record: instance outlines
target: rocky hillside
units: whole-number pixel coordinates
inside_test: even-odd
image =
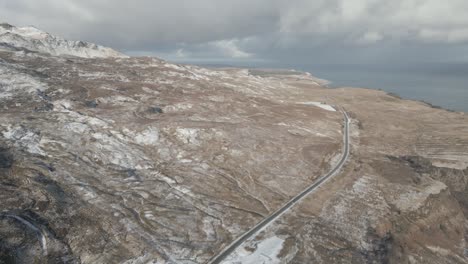
[[[343,116],[337,109],[345,109],[351,117],[351,156],[341,172],[270,226],[238,248],[224,263],[468,263],[466,242],[468,203],[468,119],[466,114],[431,108],[423,103],[398,99],[379,91],[351,88],[329,89],[321,86],[322,80],[298,72],[234,69],[208,69],[187,65],[177,65],[155,58],[57,56],[61,51],[26,52],[22,42],[9,41],[0,52],[0,205],[0,263],[205,263],[237,237],[274,211],[330,169],[338,161],[343,145]],[[41,42],[49,37],[33,36]]]
[[[125,57],[127,56],[110,48],[104,47],[91,43],[80,41],[71,41],[55,36],[31,26],[27,27],[16,27],[6,23],[2,23],[0,26],[0,50],[11,50],[15,51],[19,50],[46,53],[53,55],[65,55],[89,58]]]

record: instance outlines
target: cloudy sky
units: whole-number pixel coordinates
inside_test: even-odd
[[[345,64],[366,63],[423,63],[435,61],[468,63],[468,1],[464,0],[256,0],[41,0],[0,0],[0,20],[16,25],[34,25],[40,29],[72,39],[80,39],[107,45],[134,55],[154,55],[173,60],[186,61],[225,61],[307,63],[341,63]]]

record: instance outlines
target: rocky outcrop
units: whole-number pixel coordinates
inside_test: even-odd
[[[335,164],[342,150],[342,115],[337,109],[345,108],[351,118],[351,155],[343,170],[257,236],[249,241],[226,261],[247,260],[256,263],[467,263],[466,244],[468,161],[467,142],[468,120],[465,115],[432,108],[422,103],[402,100],[370,89],[329,89],[320,86],[320,81],[308,74],[290,71],[227,69],[208,69],[187,65],[177,65],[153,58],[125,58],[118,55],[91,59],[100,48],[83,42],[69,43],[32,28],[23,29],[1,24],[1,39],[5,40],[0,58],[0,262],[101,263],[204,263],[237,237],[296,195]],[[76,57],[52,56],[63,54],[64,50],[80,51]]]
[[[54,55],[65,55],[89,58],[122,58],[127,56],[110,48],[104,47],[91,43],[80,41],[70,41],[50,34],[33,27],[17,27],[4,23],[0,25],[0,50],[3,49],[14,51],[39,52]]]
[[[41,240],[36,238],[41,231],[49,246],[46,259],[61,257],[84,263],[118,263],[128,261],[137,263],[153,260],[159,263],[179,263],[188,259],[202,264],[223,246],[294,195],[329,167],[329,163],[340,152],[342,117],[340,113],[301,103],[309,100],[310,89],[286,85],[278,87],[276,79],[253,76],[240,69],[211,70],[185,65],[176,65],[152,58],[97,59],[53,57],[41,53],[0,52],[0,139],[16,161],[12,165],[7,154],[2,155],[2,166],[10,167],[2,187],[0,211],[28,221],[36,228],[29,231],[31,256],[42,251]],[[8,216],[0,222],[6,229],[3,237],[25,224],[20,220]],[[29,212],[35,213],[41,221],[32,221]],[[4,248],[10,250],[18,244],[4,243]],[[288,76],[306,82],[307,76]],[[19,252],[12,255],[30,256]],[[20,232],[16,239],[22,240]]]
[[[365,164],[352,162],[344,173],[350,178],[351,174],[369,173],[351,181],[343,178],[347,182],[338,194],[325,194],[335,197],[326,201],[319,214],[308,212],[307,205],[313,204],[314,196],[275,226],[266,231],[262,236],[267,238],[273,234],[281,234],[282,238],[290,241],[289,247],[283,249],[282,256],[291,263],[303,263],[313,259],[315,263],[466,263],[466,219],[464,202],[453,188],[450,182],[457,178],[462,179],[465,171],[435,167],[425,158],[413,156],[394,157],[390,156]],[[464,189],[466,184],[463,180],[456,185],[458,189]]]

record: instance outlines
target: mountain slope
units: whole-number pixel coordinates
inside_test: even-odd
[[[68,55],[86,58],[127,57],[127,56],[112,49],[91,43],[80,41],[72,41],[61,38],[40,30],[34,27],[17,27],[4,23],[0,25],[0,49],[15,50],[25,50],[23,49],[54,55]]]
[[[13,42],[0,50],[0,263],[169,263],[198,264],[205,263],[240,235],[273,212],[336,164],[342,151],[343,116],[337,109],[345,109],[350,117],[350,157],[340,173],[311,194],[258,235],[247,241],[226,259],[226,263],[395,263],[468,264],[468,115],[429,107],[424,103],[396,98],[381,91],[352,88],[329,89],[321,86],[319,80],[300,72],[265,70],[227,69],[208,69],[187,65],[177,65],[155,58],[96,58],[64,57],[35,52],[17,52],[25,47]],[[27,39],[42,39],[46,33],[32,29],[22,30],[10,28],[8,33]]]

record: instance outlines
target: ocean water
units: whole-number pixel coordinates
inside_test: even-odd
[[[344,87],[357,87],[379,89],[396,94],[403,98],[424,101],[436,106],[455,111],[459,111],[468,112],[468,63],[429,63],[393,65],[379,64],[372,65],[370,64],[361,65],[345,64],[329,64],[263,63],[194,63],[204,66],[219,66],[226,65],[238,67],[255,68],[265,68],[294,69],[309,72],[314,76],[330,81],[329,88]]]
[[[341,87],[346,86],[378,89],[397,94],[404,98],[424,101],[450,110],[468,112],[468,65],[456,64],[432,64],[428,65],[392,67],[375,66],[367,65],[363,66],[343,65],[321,65],[301,66],[301,70],[308,71],[313,75],[330,81],[330,87]]]

